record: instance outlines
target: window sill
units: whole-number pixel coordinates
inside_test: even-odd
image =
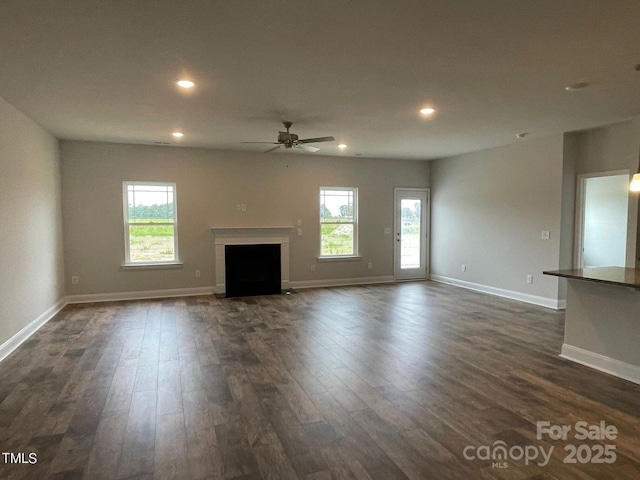
[[[121,265],[121,270],[139,270],[150,269],[154,270],[159,269],[176,269],[183,268],[184,263],[180,262],[168,262],[164,263],[126,263]]]
[[[349,256],[321,256],[316,258],[320,262],[346,261],[358,261],[363,259],[363,257],[358,255],[353,255]]]

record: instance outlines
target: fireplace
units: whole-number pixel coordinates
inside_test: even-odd
[[[227,296],[236,296],[240,294],[233,293],[233,288],[229,292],[229,280],[233,281],[231,277],[242,270],[250,270],[243,275],[247,281],[252,275],[257,276],[256,272],[257,260],[247,261],[248,266],[241,266],[239,271],[235,266],[231,270],[227,269],[227,246],[268,247],[279,250],[279,267],[280,284],[277,293],[289,289],[289,241],[291,232],[294,227],[290,226],[269,227],[212,227],[211,230],[214,236],[215,248],[214,254],[216,287],[215,293]],[[244,253],[248,256],[254,253]],[[255,278],[249,282],[256,282]],[[274,285],[273,291],[277,290]],[[251,248],[244,251],[249,252]]]
[[[281,246],[277,244],[249,244],[245,245],[225,245],[225,276],[226,296],[231,297],[274,294],[281,293]]]

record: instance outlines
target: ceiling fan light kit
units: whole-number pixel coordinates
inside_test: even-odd
[[[276,142],[241,142],[247,144],[251,143],[258,144],[272,144],[276,146],[269,149],[264,152],[265,153],[271,152],[283,146],[287,149],[294,148],[310,152],[316,152],[321,150],[317,147],[306,144],[312,143],[331,142],[336,140],[333,136],[319,137],[303,139],[299,139],[297,134],[290,133],[290,129],[293,123],[289,121],[284,121],[283,124],[286,130],[286,131],[278,131],[278,137]]]
[[[635,173],[630,184],[630,191],[635,192],[640,192],[640,157],[639,159],[639,163],[637,173]]]

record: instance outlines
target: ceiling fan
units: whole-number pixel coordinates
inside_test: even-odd
[[[276,146],[265,151],[265,153],[273,151],[283,146],[288,149],[293,148],[301,149],[306,151],[313,152],[320,150],[318,147],[311,146],[306,144],[335,141],[335,138],[332,136],[312,138],[303,139],[299,139],[297,134],[290,133],[289,130],[293,123],[289,121],[284,121],[283,123],[287,132],[279,131],[277,142],[240,142],[246,144],[272,144]]]

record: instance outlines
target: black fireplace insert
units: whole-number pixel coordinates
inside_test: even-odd
[[[231,297],[276,294],[281,293],[281,244],[256,244],[254,245],[225,245],[225,297]]]

